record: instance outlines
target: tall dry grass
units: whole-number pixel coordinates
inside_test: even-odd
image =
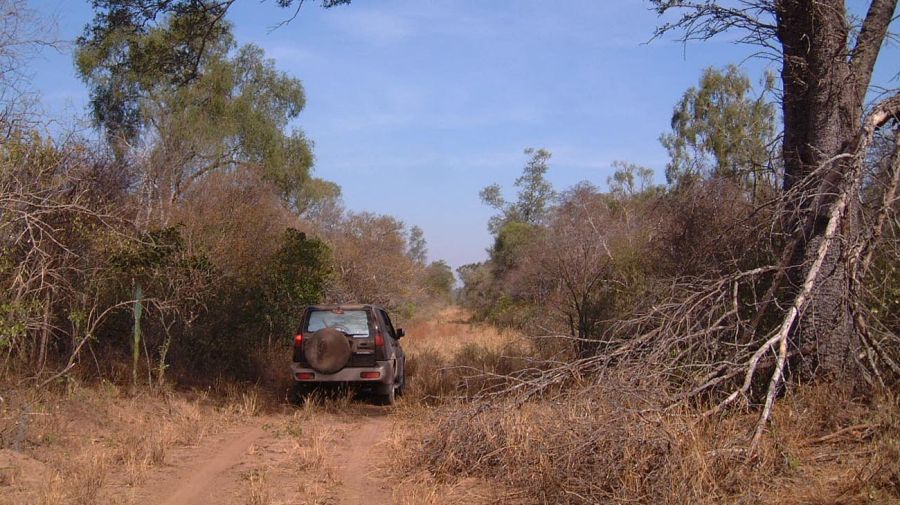
[[[415,402],[422,401],[433,403],[469,397],[482,391],[491,384],[490,376],[504,375],[527,366],[529,357],[535,352],[530,341],[509,330],[502,330],[490,325],[473,322],[468,312],[457,307],[450,307],[436,313],[432,318],[414,320],[407,327],[408,337],[402,341],[407,357],[408,400]]]
[[[13,483],[0,491],[0,503],[75,504],[128,502],[110,491],[112,487],[133,487],[142,485],[151,471],[167,463],[173,449],[198,444],[204,439],[259,411],[253,391],[239,396],[244,401],[226,400],[227,408],[209,398],[208,394],[176,394],[169,392],[149,392],[130,395],[109,383],[84,386],[71,378],[63,390],[38,392],[9,390],[0,409],[0,429],[3,445],[19,445],[17,466],[25,465],[39,477],[26,482]],[[19,427],[23,409],[28,412],[25,429]]]
[[[406,447],[404,485],[399,488],[400,502],[413,503],[430,489],[453,489],[458,486],[491,491],[470,503],[508,502],[513,503],[742,503],[851,504],[900,502],[900,411],[896,398],[887,395],[849,402],[847,392],[832,384],[800,388],[777,405],[772,429],[757,454],[749,459],[746,451],[757,413],[731,413],[712,419],[701,419],[698,410],[686,407],[667,411],[657,404],[654,391],[622,391],[613,382],[601,387],[584,387],[556,398],[517,404],[512,401],[490,404],[444,406],[422,414],[418,424],[423,427],[395,441],[397,447]],[[427,503],[450,503],[436,497]]]
[[[541,398],[500,398],[471,402],[459,393],[466,383],[447,366],[464,363],[474,370],[480,366],[502,373],[497,361],[484,360],[494,352],[500,354],[518,339],[493,330],[479,332],[455,319],[440,319],[425,327],[439,337],[407,347],[416,360],[414,377],[420,395],[400,406],[397,413],[408,422],[394,435],[393,446],[401,458],[402,478],[394,493],[395,503],[666,503],[700,504],[733,503],[826,504],[900,503],[900,400],[891,392],[862,397],[839,382],[793,386],[776,405],[771,425],[757,454],[746,452],[759,413],[754,410],[733,410],[704,419],[701,405],[668,406],[665,389],[639,370],[608,370],[602,378],[586,377]],[[447,344],[442,351],[429,344],[458,337],[461,330],[465,342]],[[433,394],[438,401],[421,402]]]
[[[477,323],[473,321],[469,312],[457,306],[450,306],[429,316],[412,319],[405,329],[408,336],[401,342],[407,354],[414,357],[422,352],[433,352],[446,359],[452,358],[461,348],[474,344],[492,349],[499,349],[519,339],[518,335],[511,331],[498,329],[491,325]]]

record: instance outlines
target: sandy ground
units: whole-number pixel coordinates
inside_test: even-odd
[[[283,405],[261,412],[260,401],[252,390],[235,389],[232,401],[217,409],[198,399],[177,395],[126,395],[112,386],[76,388],[57,400],[33,401],[22,452],[0,449],[0,504],[79,505],[187,504],[312,505],[414,503],[437,503],[445,489],[422,485],[420,478],[402,484],[398,459],[398,443],[418,420],[416,398],[403,399],[398,407],[374,406],[369,398],[335,398],[298,407]],[[452,310],[410,327],[410,336],[403,342],[409,356],[424,348],[437,348],[446,353],[449,342],[499,340],[499,336],[468,325],[461,314]],[[9,408],[0,411],[10,429],[0,432],[0,442],[17,433],[13,424],[19,411]]]
[[[265,416],[251,419],[249,423],[205,440],[196,446],[179,448],[168,459],[170,463],[146,476],[144,485],[134,487],[113,485],[110,494],[114,501],[170,505],[247,503],[252,504],[368,504],[391,503],[390,480],[381,477],[376,465],[387,458],[385,439],[390,433],[388,412],[356,405],[352,414],[339,415],[324,413],[314,421],[316,425],[304,431],[302,426],[290,426],[297,419],[290,416]]]

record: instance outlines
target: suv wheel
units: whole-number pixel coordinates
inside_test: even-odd
[[[380,405],[391,406],[396,404],[397,391],[397,387],[394,383],[389,385],[384,385],[384,388],[379,388],[377,399],[377,403]]]
[[[396,396],[401,396],[405,393],[406,387],[405,377],[405,373],[403,373],[399,378],[398,385],[397,383],[396,390]]]

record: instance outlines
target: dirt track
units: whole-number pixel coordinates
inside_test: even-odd
[[[303,427],[290,425],[295,420],[286,414],[253,418],[246,424],[201,441],[197,446],[180,448],[168,458],[169,464],[147,476],[144,485],[131,488],[121,488],[124,497],[135,503],[156,503],[165,505],[214,504],[247,503],[252,504],[302,503],[313,504],[368,504],[391,503],[391,490],[384,479],[374,480],[375,466],[384,461],[386,449],[384,444],[375,443],[378,434],[390,430],[387,410],[355,404],[351,415],[320,414],[315,426],[303,431]],[[301,430],[299,437],[286,432],[295,428]]]
[[[222,389],[214,402],[203,392],[126,395],[109,384],[104,387],[75,387],[63,396],[50,396],[42,407],[38,403],[28,428],[27,451],[0,450],[0,501],[1,505],[85,503],[124,505],[149,503],[164,504],[330,505],[364,503],[473,503],[472,497],[490,490],[467,483],[437,484],[427,471],[402,473],[410,468],[399,464],[392,450],[414,434],[427,407],[418,403],[415,389],[394,408],[373,406],[370,399],[329,396],[296,409],[251,388]],[[409,355],[432,352],[438,346],[447,353],[469,342],[501,342],[501,334],[468,325],[463,314],[448,311],[426,321],[409,325],[411,335],[404,344]],[[445,496],[462,498],[444,501]]]

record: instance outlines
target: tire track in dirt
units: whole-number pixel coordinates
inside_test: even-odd
[[[360,417],[357,422],[348,426],[344,442],[341,448],[330,455],[329,461],[336,470],[340,484],[336,491],[337,503],[349,505],[378,504],[390,504],[393,497],[389,485],[390,475],[376,475],[382,465],[380,465],[384,449],[380,442],[385,441],[381,437],[390,432],[389,419],[381,414],[377,417],[367,416]]]
[[[266,434],[260,426],[251,426],[232,436],[236,437],[216,452],[208,455],[209,447],[193,456],[200,461],[180,473],[181,479],[175,482],[170,482],[160,491],[167,496],[148,497],[148,503],[158,503],[162,505],[186,505],[200,503],[210,503],[208,499],[210,494],[216,490],[213,486],[223,474],[243,461],[249,448],[259,439]]]
[[[254,503],[283,504],[288,503],[342,505],[387,504],[392,502],[391,476],[378,473],[385,468],[387,442],[391,429],[391,419],[382,408],[351,406],[352,414],[321,413],[320,425],[311,432],[313,438],[322,436],[324,454],[318,465],[300,467],[297,452],[297,441],[284,433],[284,427],[292,422],[290,415],[277,415],[254,418],[227,432],[207,439],[197,446],[176,449],[170,457],[173,463],[148,475],[144,485],[129,492],[131,503],[151,503],[164,505],[229,504],[245,501]],[[257,489],[259,499],[248,501],[249,475],[263,475],[262,489]]]

